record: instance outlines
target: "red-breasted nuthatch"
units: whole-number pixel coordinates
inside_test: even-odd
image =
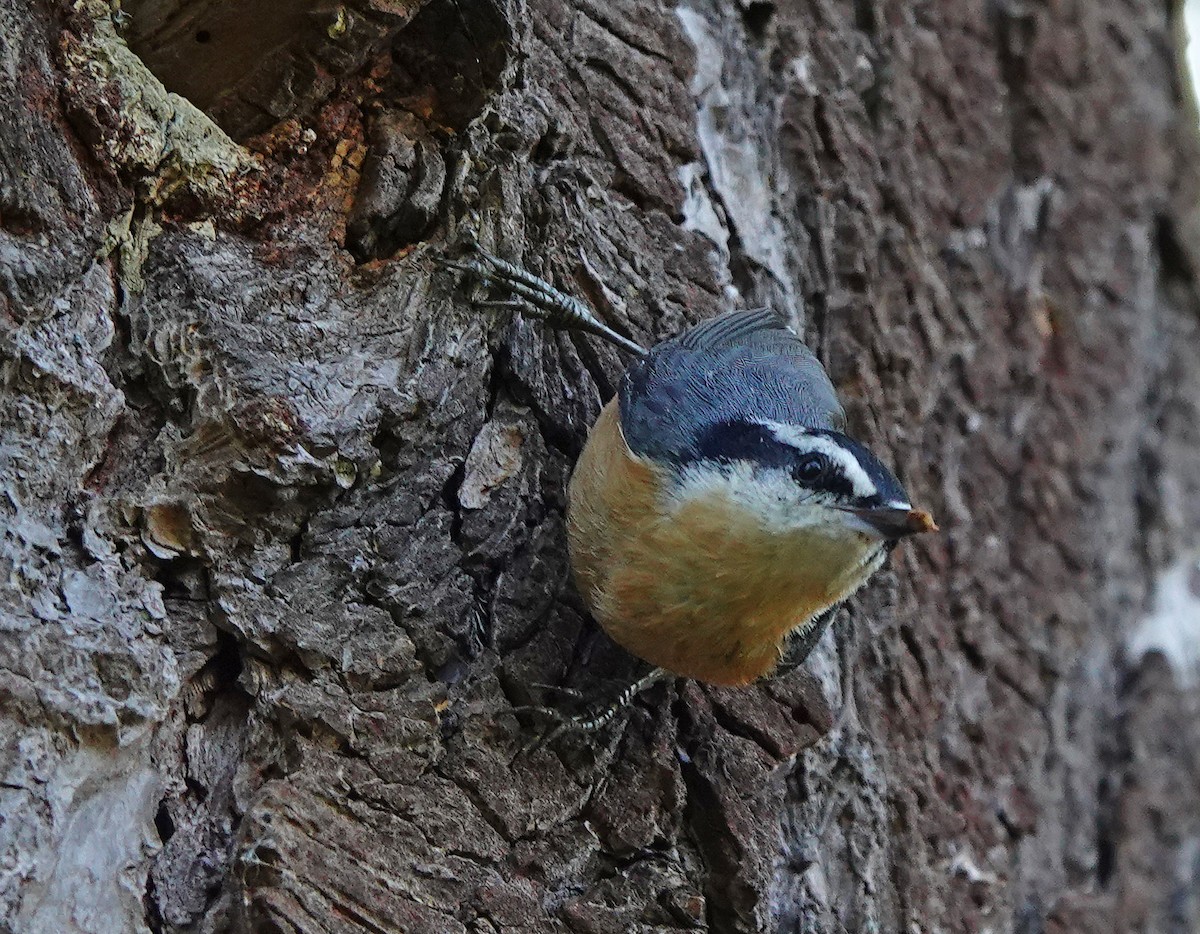
[[[722,685],[744,685],[772,672],[793,632],[811,650],[823,614],[855,592],[879,568],[898,539],[937,528],[929,512],[914,509],[898,479],[867,448],[844,433],[844,415],[826,371],[800,338],[768,310],[724,313],[646,351],[599,321],[585,306],[518,267],[476,249],[467,262],[446,264],[506,287],[516,300],[485,303],[529,311],[552,325],[587,330],[639,355],[593,426],[570,482],[568,520],[571,562],[578,587],[603,630],[619,645],[667,672]]]

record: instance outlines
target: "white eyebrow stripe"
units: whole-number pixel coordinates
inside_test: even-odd
[[[853,454],[826,437],[810,434],[801,427],[766,420],[762,425],[770,429],[779,442],[790,446],[802,453],[820,453],[827,456],[841,467],[844,475],[853,488],[855,496],[864,498],[877,495],[879,490]]]

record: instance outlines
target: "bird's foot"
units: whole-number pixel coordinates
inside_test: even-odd
[[[566,734],[591,734],[604,728],[641,693],[658,682],[674,677],[671,673],[660,668],[656,668],[647,674],[625,687],[607,707],[580,715],[570,715],[550,706],[528,705],[515,708],[516,712],[533,714],[544,718],[550,722],[549,727],[538,735],[521,750],[522,754],[530,754]],[[539,687],[578,698],[581,694],[573,689],[543,685]]]
[[[780,647],[780,661],[774,672],[775,677],[786,676],[802,665],[814,649],[840,609],[841,604],[836,604],[822,612],[792,634]]]
[[[459,261],[436,256],[435,262],[444,267],[480,279],[486,284],[502,287],[514,296],[515,300],[477,302],[481,306],[523,311],[543,321],[553,328],[581,330],[602,338],[629,352],[642,356],[645,352],[642,347],[601,322],[587,305],[559,290],[549,283],[523,268],[500,258],[472,243],[470,251]]]

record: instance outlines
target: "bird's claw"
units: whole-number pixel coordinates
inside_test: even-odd
[[[536,733],[533,738],[522,746],[519,752],[519,756],[529,756],[571,730],[574,719],[551,707],[532,705],[522,705],[514,708],[514,712],[520,714],[531,714],[544,717],[551,722],[547,728]]]
[[[512,304],[485,302],[481,304],[520,310],[540,319],[553,328],[582,330],[599,337],[631,353],[643,356],[645,349],[600,321],[587,305],[557,289],[552,285],[522,267],[502,259],[484,250],[476,244],[470,243],[466,261],[437,256],[433,261],[440,266],[479,278],[486,284],[495,285],[508,290],[517,300]]]
[[[551,727],[537,736],[521,750],[521,754],[530,754],[567,733],[584,734],[595,733],[606,726],[643,691],[662,680],[671,677],[670,673],[660,668],[655,668],[646,675],[626,686],[608,706],[592,712],[573,716],[554,708],[543,705],[522,705],[514,708],[514,712],[541,716],[551,721]],[[582,694],[575,689],[558,686],[541,684],[532,686],[582,699]]]
[[[562,685],[556,685],[540,682],[530,683],[530,687],[545,692],[552,693],[571,698],[580,701],[584,700],[585,695],[580,690]],[[525,708],[528,709],[536,709],[534,708]]]

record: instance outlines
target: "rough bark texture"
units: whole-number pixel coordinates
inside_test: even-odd
[[[197,61],[153,23],[228,15],[228,3],[134,3],[132,23],[100,1],[0,1],[0,688],[4,693],[0,929],[29,932],[223,931],[596,932],[661,931],[1182,931],[1200,928],[1200,697],[1187,667],[1197,654],[1200,504],[1200,309],[1195,280],[1195,114],[1177,73],[1173,14],[1164,3],[689,0],[679,9],[641,0],[440,0],[309,5],[324,27],[255,60]],[[564,485],[589,425],[620,375],[620,357],[593,343],[479,313],[429,259],[467,233],[591,300],[605,319],[647,344],[731,305],[769,304],[794,317],[827,363],[855,425],[943,522],[943,535],[909,548],[845,611],[807,665],[751,690],[660,685],[598,740],[521,753],[535,728],[513,714],[546,681],[607,693],[638,666],[594,630],[567,578]],[[209,105],[243,145],[173,92],[180,75],[202,75]],[[279,32],[248,2],[241,39]]]

